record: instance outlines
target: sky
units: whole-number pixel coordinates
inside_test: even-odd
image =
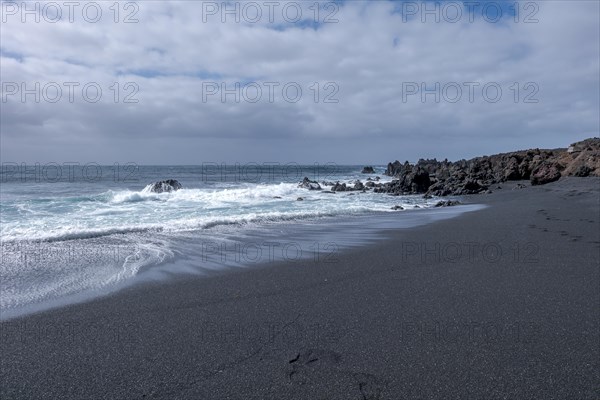
[[[16,163],[78,162],[82,163],[197,164],[212,162],[383,164],[397,159],[415,161],[420,158],[459,159],[520,149],[563,147],[588,137],[600,136],[600,6],[598,1],[445,2],[355,1],[330,2],[294,1],[218,2],[206,1],[72,2],[2,2],[0,33],[0,120],[0,161]]]

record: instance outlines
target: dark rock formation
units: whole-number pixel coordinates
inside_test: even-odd
[[[416,164],[395,162],[387,164],[385,174],[396,179],[379,187],[375,187],[373,191],[391,194],[412,194],[423,193],[434,196],[462,195],[488,192],[490,186],[509,181],[530,180],[532,185],[539,185],[557,180],[562,176],[600,176],[600,138],[591,138],[571,145],[568,149],[543,150],[535,149],[479,157],[468,160],[460,160],[455,162],[420,159]]]
[[[375,173],[375,172],[372,166],[365,166],[362,171],[361,173],[366,174],[371,174]]]
[[[159,193],[176,191],[183,188],[179,181],[172,179],[167,180],[159,181],[154,183],[147,186],[146,189],[147,190],[154,193]]]
[[[429,173],[420,166],[406,163],[398,168],[393,169],[396,173],[395,177],[399,179],[391,181],[393,182],[386,183],[375,189],[375,192],[384,193],[402,194],[423,193],[427,191],[431,183]]]
[[[396,205],[390,208],[393,210],[404,210],[404,208],[402,206]]]
[[[309,180],[307,177],[304,177],[303,181],[298,185],[298,187],[303,188],[305,188],[309,190],[321,190],[321,187],[318,182]]]
[[[331,191],[336,192],[343,191],[341,192],[349,190],[345,183],[339,184],[341,183],[337,182],[331,187]]]
[[[436,204],[435,207],[446,207],[459,205],[462,204],[458,201],[453,201],[449,200],[447,201],[441,201]]]
[[[600,176],[600,138],[591,138],[571,145],[560,161],[566,168],[561,172],[562,176],[577,176],[581,177],[590,176]]]
[[[556,161],[544,161],[539,165],[532,171],[530,180],[532,185],[541,185],[552,182],[557,181],[561,176],[561,170],[564,168]]]

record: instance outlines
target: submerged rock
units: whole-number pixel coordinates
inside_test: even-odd
[[[183,187],[179,181],[172,179],[160,181],[154,183],[147,186],[145,190],[155,193],[159,193],[176,191],[183,188]]]

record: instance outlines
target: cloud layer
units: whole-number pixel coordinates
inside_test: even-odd
[[[322,3],[317,15],[312,2],[277,2],[270,11],[266,2],[228,4],[225,14],[222,2],[154,2],[120,3],[118,17],[110,2],[97,2],[103,14],[95,24],[87,21],[95,10],[89,7],[87,17],[76,7],[70,22],[61,1],[62,21],[51,23],[56,10],[39,8],[40,22],[31,14],[24,15],[20,4],[2,2],[1,51],[2,108],[1,113],[2,162],[94,161],[99,163],[132,162],[158,164],[196,164],[204,162],[293,162],[383,163],[389,160],[433,157],[454,159],[520,148],[565,146],[573,141],[599,134],[599,3],[586,1],[521,2],[516,16],[506,3],[494,3],[483,13],[484,2],[471,13],[463,3],[456,3],[464,13],[452,24],[453,8],[440,9],[439,21],[422,11],[435,9],[434,3],[405,3],[385,1]],[[496,4],[502,5],[503,17],[495,21]],[[22,99],[22,84],[33,92]],[[63,94],[55,103],[49,102],[58,96],[57,85]],[[297,4],[303,16],[296,21]],[[430,92],[422,98],[421,85]],[[28,9],[34,10],[36,2],[28,2]],[[263,13],[255,23],[256,9]],[[95,101],[98,86],[103,95]],[[40,102],[35,101],[36,81]],[[74,89],[69,100],[68,84]],[[221,87],[230,91],[223,98]],[[87,84],[87,98],[81,90]],[[496,100],[498,87],[503,95]]]

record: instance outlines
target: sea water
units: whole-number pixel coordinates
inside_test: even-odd
[[[431,210],[438,199],[425,199],[421,196],[392,196],[371,191],[327,193],[331,183],[340,182],[352,186],[357,179],[365,182],[378,176],[381,183],[392,179],[383,175],[384,166],[375,167],[376,174],[361,174],[362,166],[270,164],[178,166],[96,165],[57,165],[43,166],[3,165],[0,190],[0,317],[5,318],[106,293],[147,276],[159,279],[178,273],[201,273],[280,260],[311,260],[334,261],[339,249],[363,244],[377,239],[379,231],[389,228],[409,227],[456,215],[454,210]],[[182,183],[183,189],[168,193],[152,193],[147,185],[162,179],[176,179]],[[297,185],[305,177],[320,182],[324,190],[308,190]],[[391,207],[401,205],[405,211],[393,211]]]

